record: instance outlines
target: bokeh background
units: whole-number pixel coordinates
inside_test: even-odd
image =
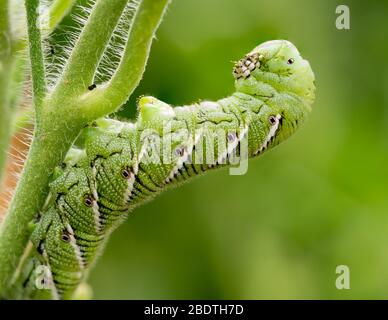
[[[233,92],[232,61],[237,60],[259,43],[273,39],[286,39],[292,41],[310,62],[316,74],[317,98],[310,120],[291,139],[257,159],[250,161],[248,173],[243,176],[230,176],[226,170],[212,172],[181,187],[164,193],[152,202],[136,210],[112,236],[103,255],[89,277],[96,299],[320,299],[388,298],[388,27],[388,2],[373,0],[368,1],[300,0],[174,0],[158,32],[143,81],[119,116],[133,119],[136,109],[136,97],[149,94],[175,105],[188,104],[203,99],[218,99]],[[341,3],[350,7],[351,30],[337,30],[335,9]],[[335,285],[337,265],[347,265],[350,269],[350,290],[338,290]]]
[[[324,299],[388,298],[388,2],[374,1],[244,0],[174,0],[158,33],[144,79],[131,100],[120,115],[134,117],[136,96],[150,94],[176,105],[188,104],[199,99],[216,99],[227,95],[233,91],[232,63],[261,42],[273,39],[287,39],[294,42],[311,64],[316,74],[317,100],[309,122],[288,141],[258,159],[250,161],[248,173],[243,176],[229,176],[227,169],[211,173],[179,188],[166,192],[150,203],[140,208],[113,234],[104,254],[90,276],[96,298],[137,299],[290,299]],[[351,30],[337,30],[335,26],[335,8],[341,4],[349,5],[351,15]],[[338,290],[335,285],[337,265],[347,265],[350,269],[350,290]]]
[[[316,74],[317,100],[309,122],[290,140],[258,159],[250,161],[248,173],[243,176],[229,176],[227,169],[211,173],[179,188],[164,193],[154,201],[140,208],[113,234],[104,254],[90,276],[96,298],[139,299],[273,299],[317,299],[388,298],[388,26],[388,2],[372,1],[246,0],[174,0],[158,33],[144,79],[130,102],[120,115],[134,116],[136,96],[150,94],[176,105],[186,104],[200,99],[216,99],[227,95],[233,91],[232,63],[259,43],[272,39],[287,39],[294,42],[311,64]],[[335,8],[341,4],[349,5],[351,15],[351,30],[337,30],[335,26]],[[345,264],[350,268],[350,290],[338,290],[335,285],[337,266]]]

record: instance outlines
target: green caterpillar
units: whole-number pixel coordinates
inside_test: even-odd
[[[254,157],[275,146],[290,136],[305,121],[315,97],[314,75],[308,62],[302,58],[294,45],[287,41],[279,40],[263,43],[237,62],[233,70],[236,91],[231,96],[215,102],[203,102],[193,105],[173,108],[167,104],[152,97],[144,97],[139,100],[139,113],[136,123],[130,123],[107,119],[98,120],[85,129],[76,146],[70,150],[63,164],[54,174],[49,196],[32,233],[30,246],[13,281],[12,296],[22,298],[42,298],[67,299],[72,297],[76,289],[85,278],[114,228],[122,222],[133,208],[147,201],[165,189],[212,169],[233,164],[236,159],[242,160],[246,157]]]

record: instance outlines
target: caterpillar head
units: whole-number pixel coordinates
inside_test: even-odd
[[[315,98],[314,74],[308,61],[302,58],[298,50],[291,42],[284,40],[275,40],[266,42],[258,46],[249,53],[242,59],[236,63],[233,73],[236,80],[235,85],[237,92],[247,94],[261,102],[265,107],[262,111],[266,118],[261,119],[261,123],[266,123],[268,136],[266,138],[272,141],[262,141],[262,145],[266,148],[271,145],[275,145],[282,141],[292,134],[304,121],[311,110],[311,106]]]

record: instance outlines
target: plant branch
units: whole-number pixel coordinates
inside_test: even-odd
[[[50,7],[49,14],[50,14],[49,23],[49,32],[51,33],[62,20],[69,12],[73,6],[76,1],[77,0],[54,0]]]
[[[128,0],[98,0],[96,3],[87,23],[84,28],[76,45],[72,52],[61,78],[53,94],[54,96],[58,94],[62,95],[64,91],[72,95],[85,91],[92,83],[96,69],[107,45],[123,11]],[[95,35],[98,34],[98,42]]]
[[[24,53],[23,53],[26,48],[28,43],[26,39],[21,38],[19,39],[14,39],[12,49],[13,69],[12,74],[10,98],[10,107],[13,114],[13,120],[11,126],[8,131],[12,134],[10,135],[16,134],[19,130],[32,123],[34,118],[34,113],[32,108],[13,109],[18,105],[23,88],[23,83],[25,79],[26,67],[26,58]],[[50,17],[48,28],[48,34],[51,34],[56,28],[62,20],[70,11],[76,0],[54,0],[49,9]]]
[[[49,9],[49,18],[48,25],[43,30],[45,36],[50,35],[56,28],[60,23],[65,16],[70,12],[76,0],[54,0]],[[17,39],[13,39],[14,43],[13,44],[13,53],[22,52],[26,47],[28,43],[26,37],[21,37]]]
[[[88,93],[81,97],[81,103],[83,108],[92,120],[116,111],[119,107],[125,103],[139,83],[144,72],[150,51],[151,45],[157,29],[167,9],[170,0],[143,0],[140,4],[133,21],[131,29],[126,45],[124,55],[119,66],[110,82],[93,91]]]
[[[39,24],[39,0],[25,0],[25,5],[26,9],[27,19],[28,36],[30,56],[33,91],[34,103],[35,109],[38,114],[41,110],[44,98],[46,94],[46,85],[45,70],[43,54],[41,32]]]

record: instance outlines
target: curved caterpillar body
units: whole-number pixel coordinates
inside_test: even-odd
[[[136,123],[130,123],[107,119],[98,120],[83,131],[80,147],[75,147],[70,150],[62,167],[55,172],[48,199],[31,236],[32,244],[30,252],[21,265],[19,274],[13,285],[23,293],[23,298],[71,298],[75,290],[84,279],[111,232],[127,215],[135,207],[147,201],[165,189],[214,168],[225,166],[244,154],[250,157],[256,156],[286,139],[303,123],[311,108],[314,98],[314,75],[308,62],[301,57],[297,49],[290,42],[278,40],[263,43],[236,64],[234,70],[236,92],[229,97],[213,102],[203,102],[193,105],[173,108],[163,102],[152,97],[144,97],[139,100],[139,113]],[[247,150],[242,150],[242,142],[245,138]],[[39,266],[44,272],[36,272]]]

